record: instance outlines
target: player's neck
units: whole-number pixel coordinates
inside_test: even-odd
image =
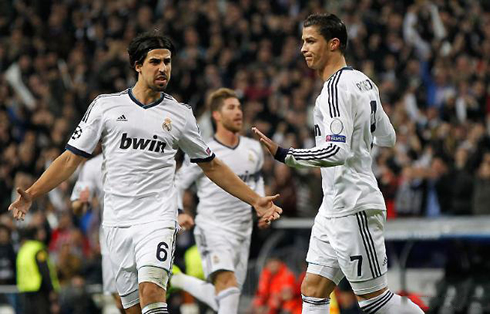
[[[347,66],[344,55],[338,54],[332,57],[323,69],[319,71],[319,74],[323,81],[327,81],[334,73],[343,68]]]
[[[218,128],[214,136],[219,142],[227,146],[231,147],[235,147],[239,142],[239,134],[228,130],[222,127],[218,127]]]
[[[140,102],[145,105],[152,103],[156,101],[162,97],[162,96],[161,92],[157,91],[155,91],[147,87],[143,84],[138,81],[132,89],[132,93],[135,98]]]

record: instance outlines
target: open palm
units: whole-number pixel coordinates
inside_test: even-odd
[[[275,194],[277,195],[271,196],[261,197],[258,201],[254,207],[259,217],[262,217],[268,221],[273,221],[279,219],[282,212],[282,209],[273,203],[273,199],[274,200],[279,197],[279,194]]]
[[[19,188],[16,190],[19,195],[17,199],[9,206],[8,211],[12,211],[13,217],[17,220],[24,220],[25,216],[29,210],[32,204],[32,198],[28,193],[23,190]]]

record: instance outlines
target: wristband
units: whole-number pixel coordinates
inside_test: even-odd
[[[279,145],[275,155],[274,156],[275,159],[283,163],[285,163],[285,159],[289,150],[281,147]]]

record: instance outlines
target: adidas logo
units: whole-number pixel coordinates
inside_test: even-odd
[[[124,114],[120,116],[119,116],[116,121],[127,121],[127,120]]]

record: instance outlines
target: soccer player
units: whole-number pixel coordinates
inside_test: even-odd
[[[90,205],[93,198],[97,199],[98,207],[98,214],[102,220],[104,193],[102,179],[102,168],[103,156],[100,154],[87,161],[81,166],[78,177],[73,189],[71,197],[73,211],[78,214],[83,214]],[[117,292],[115,281],[115,277],[112,270],[110,258],[108,253],[107,244],[103,232],[103,228],[99,228],[99,237],[102,260],[102,274],[103,292],[110,294],[114,297],[117,307],[123,314],[124,312],[120,298]],[[179,225],[184,228],[191,228],[194,224],[192,217],[184,213],[179,213],[178,218]]]
[[[202,260],[203,269],[206,277],[211,283],[180,273],[173,275],[171,282],[172,286],[186,290],[198,299],[204,302],[220,314],[233,314],[238,312],[238,306],[241,288],[245,280],[246,276],[252,229],[252,213],[249,205],[225,192],[205,176],[201,168],[193,164],[185,163],[183,167],[178,171],[176,185],[181,194],[195,182],[197,187],[197,193],[199,200],[195,222],[196,226],[194,232],[196,241]],[[247,184],[260,195],[264,195],[264,183],[260,173],[263,163],[263,152],[260,142],[240,135],[243,122],[243,115],[241,105],[235,92],[226,88],[221,88],[211,94],[209,100],[213,124],[215,131],[213,139],[207,143],[216,155],[225,163]]]
[[[118,93],[98,96],[91,104],[68,142],[66,151],[58,157],[33,185],[25,191],[18,188],[19,197],[9,207],[15,219],[24,219],[34,199],[46,193],[71,176],[83,159],[89,157],[100,139],[102,143],[104,199],[103,228],[116,281],[116,286],[126,313],[158,314],[167,312],[165,292],[169,271],[173,262],[177,224],[177,199],[174,185],[175,155],[179,147],[190,156],[192,162],[198,163],[206,175],[221,187],[254,207],[259,216],[265,216],[268,221],[278,219],[282,210],[272,203],[277,196],[261,197],[236,176],[225,164],[220,161],[201,139],[195,118],[190,107],[180,103],[164,92],[171,76],[172,56],[175,52],[172,42],[167,38],[150,31],[134,38],[128,48],[130,62],[138,77],[135,86]]]
[[[314,114],[316,148],[308,149],[281,148],[258,130],[252,129],[275,158],[291,167],[321,167],[324,198],[312,230],[307,258],[308,268],[301,289],[303,297],[303,313],[329,313],[329,294],[345,275],[356,294],[361,308],[366,314],[424,313],[414,304],[387,289],[387,261],[383,231],[386,215],[385,203],[371,168],[372,162],[371,152],[373,144],[386,147],[394,146],[396,138],[395,131],[382,107],[377,86],[363,73],[347,66],[344,55],[347,44],[347,34],[345,24],[334,14],[313,14],[304,21],[302,36],[303,44],[301,50],[308,67],[315,70],[324,82],[323,88],[315,103]]]

